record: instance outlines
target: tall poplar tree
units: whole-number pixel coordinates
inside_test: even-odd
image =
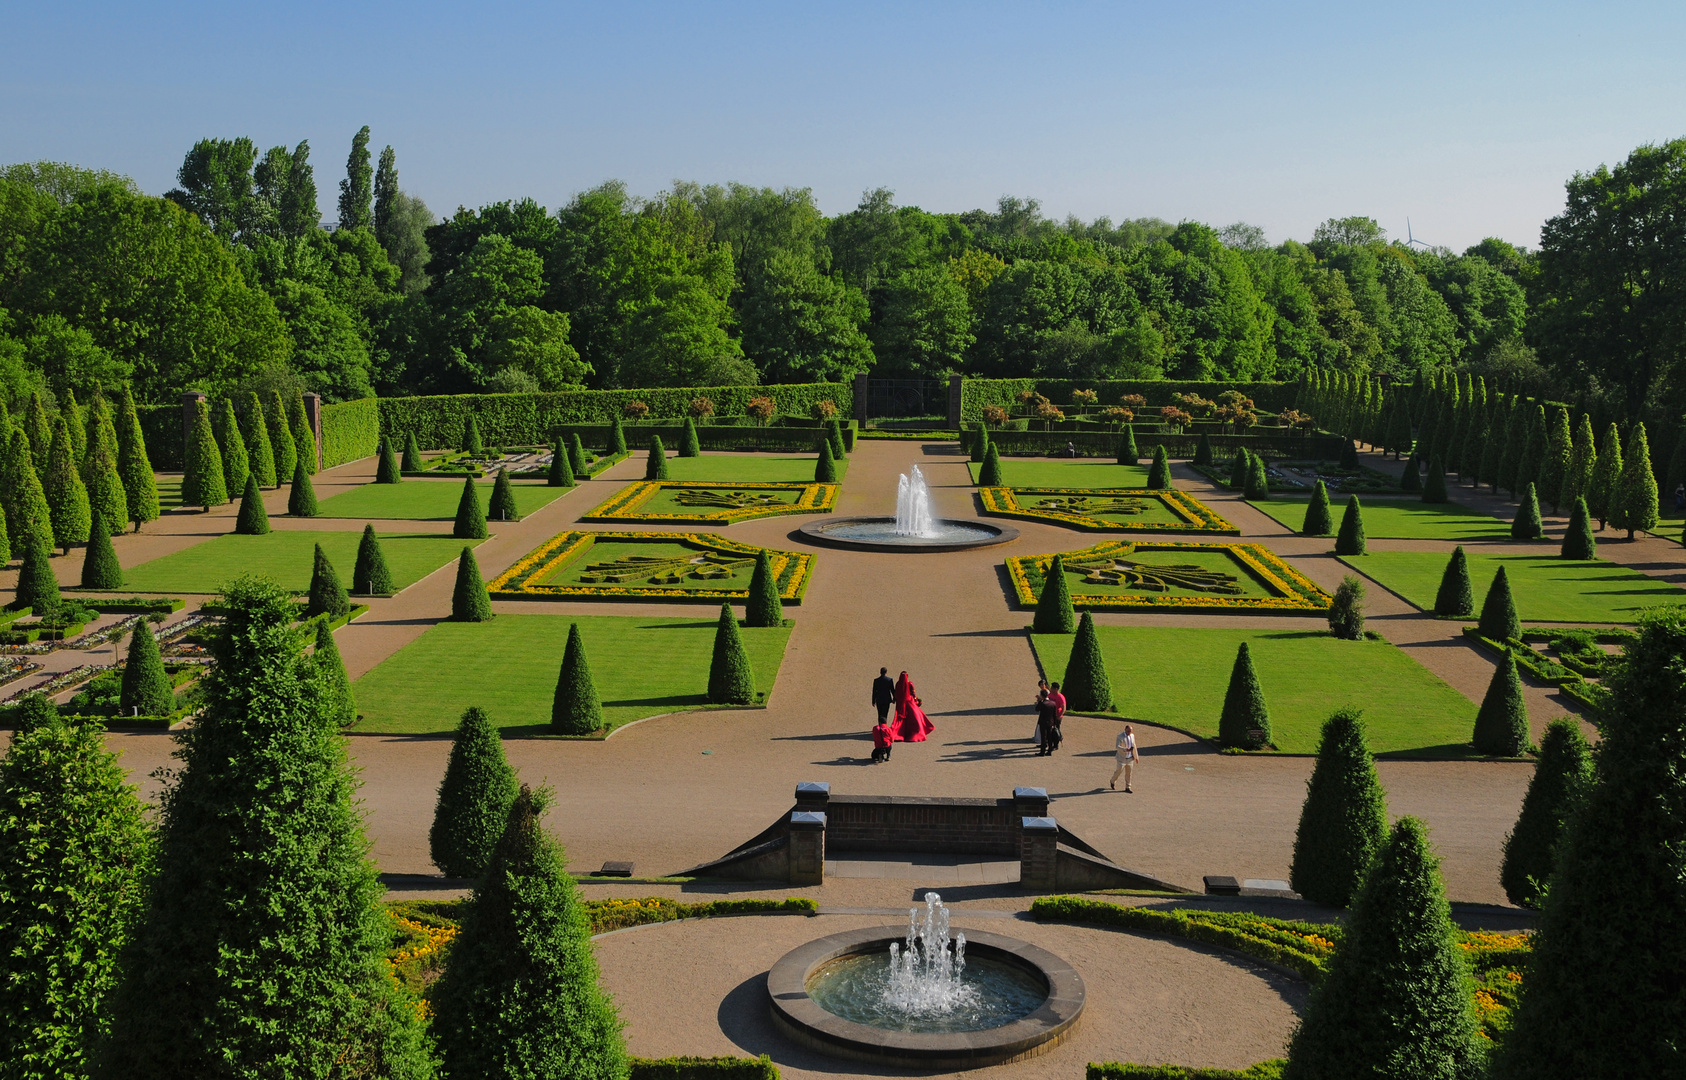
[[[347,178],[340,182],[338,209],[340,229],[367,228],[373,224],[371,209],[372,191],[372,175],[369,146],[370,128],[365,124],[354,137],[347,163]]]

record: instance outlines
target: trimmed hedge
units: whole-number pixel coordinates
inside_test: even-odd
[[[1078,389],[1096,390],[1098,397],[1096,407],[1117,405],[1125,395],[1140,394],[1154,407],[1172,404],[1172,394],[1191,393],[1213,400],[1225,390],[1236,390],[1252,399],[1258,409],[1267,412],[1279,412],[1294,406],[1299,390],[1298,383],[1284,382],[1130,380],[1060,380],[1023,378],[1019,379],[965,379],[962,384],[961,415],[963,420],[981,421],[985,406],[996,405],[1010,410],[1019,406],[1018,394],[1024,391],[1040,392],[1056,406],[1067,407],[1071,401],[1071,391]]]
[[[1215,1068],[1187,1068],[1171,1065],[1153,1066],[1111,1062],[1087,1064],[1085,1080],[1280,1080],[1286,1065],[1286,1059],[1271,1059],[1238,1071]]]
[[[724,1057],[705,1058],[695,1057],[672,1057],[660,1059],[632,1058],[628,1080],[780,1080],[780,1072],[766,1054],[756,1058]]]
[[[381,401],[375,397],[355,401],[324,405],[321,409],[322,444],[321,449],[323,470],[377,454],[381,433]],[[397,437],[394,446],[401,445],[405,432],[389,432]]]
[[[788,424],[765,427],[722,425],[708,425],[695,428],[700,450],[755,450],[785,452],[814,453],[827,437],[825,428],[815,425]],[[677,445],[685,438],[683,425],[659,425],[641,424],[623,426],[624,435],[635,444],[647,444],[650,437],[660,437],[665,445]],[[577,435],[586,447],[609,447],[611,427],[607,425],[568,424],[556,429],[549,438],[570,438]],[[852,428],[844,428],[845,445],[852,449]]]
[[[178,471],[183,468],[185,451],[182,407],[179,403],[164,405],[137,405],[136,410],[150,463],[156,469],[166,471]]]
[[[991,441],[1003,456],[1051,456],[1065,451],[1069,441],[1080,456],[1116,459],[1120,437],[1118,432],[1019,431],[991,430]],[[1336,461],[1343,440],[1335,436],[1311,434],[1299,435],[1284,433],[1275,435],[1206,435],[1212,448],[1227,457],[1240,447],[1259,453],[1268,451],[1296,460]],[[1191,459],[1197,450],[1201,436],[1192,432],[1173,433],[1152,431],[1153,425],[1143,425],[1143,430],[1135,433],[1140,444],[1162,444],[1170,457]]]

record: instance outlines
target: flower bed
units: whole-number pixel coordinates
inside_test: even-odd
[[[830,512],[835,506],[839,485],[826,483],[741,483],[666,481],[641,481],[630,485],[582,516],[581,521],[628,522],[646,522],[658,524],[728,524],[763,517]],[[676,495],[694,491],[706,499],[712,497],[720,501],[719,509],[710,509],[700,506],[693,510],[673,512],[641,512],[640,508],[669,491]],[[777,501],[783,495],[796,495],[793,502]],[[738,501],[731,497],[740,494],[747,497]]]
[[[1180,533],[1199,533],[1221,535],[1240,535],[1238,528],[1189,494],[1175,489],[1164,490],[1113,488],[1038,488],[982,487],[979,492],[985,513],[1052,522],[1088,531]],[[1116,521],[1101,515],[1105,512],[1087,514],[1065,509],[1021,504],[1019,495],[1046,501],[1054,499],[1074,500],[1093,499],[1156,501],[1179,520],[1175,522],[1153,521]]]
[[[1209,595],[1166,595],[1161,592],[1119,593],[1083,592],[1083,581],[1071,585],[1072,606],[1092,610],[1205,611],[1263,614],[1270,613],[1314,615],[1326,612],[1333,597],[1260,544],[1199,544],[1170,542],[1105,541],[1090,548],[1062,554],[1068,564],[1123,559],[1140,552],[1185,550],[1194,553],[1222,552],[1236,569],[1267,595],[1237,595],[1244,590],[1236,586],[1215,587]],[[1005,561],[1020,605],[1035,607],[1054,555],[1013,557]]]
[[[810,578],[814,555],[766,549],[707,534],[667,532],[605,532],[565,531],[535,549],[489,584],[488,589],[493,599],[526,600],[536,599],[669,600],[719,603],[748,599],[748,574],[733,574],[742,578],[743,588],[688,587],[678,582],[598,582],[571,584],[546,584],[546,579],[563,572],[601,542],[679,546],[718,564],[740,564],[767,550],[782,601],[799,605]]]

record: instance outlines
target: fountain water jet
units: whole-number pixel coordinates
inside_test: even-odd
[[[927,895],[925,917],[921,926],[918,908],[911,908],[905,947],[892,942],[889,951],[889,978],[884,994],[884,1004],[911,1016],[947,1014],[965,1006],[976,1005],[978,989],[961,981],[965,968],[965,934],[957,933],[951,943],[949,936],[949,911],[934,891]]]
[[[800,532],[811,540],[834,546],[883,551],[950,551],[1007,542],[1018,538],[1018,529],[966,519],[940,518],[934,515],[930,489],[920,468],[915,463],[908,474],[901,474],[898,480],[895,517],[833,518],[818,520],[801,527]]]
[[[919,467],[916,463],[911,470],[911,480],[907,473],[899,476],[895,525],[895,535],[930,539],[938,537],[940,533],[933,525],[929,488]]]

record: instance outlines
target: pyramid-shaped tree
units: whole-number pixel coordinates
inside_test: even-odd
[[[1091,613],[1085,611],[1079,621],[1061,690],[1071,710],[1085,712],[1111,712],[1115,707],[1109,678],[1096,629]]]
[[[1284,1080],[1366,1077],[1480,1077],[1485,1056],[1469,989],[1470,975],[1425,826],[1408,816],[1394,825],[1353,901],[1341,944],[1329,963],[1328,973],[1311,994],[1301,1023],[1290,1044]]]
[[[36,614],[45,614],[58,606],[61,600],[57,579],[50,562],[52,541],[51,534],[37,529],[22,538],[21,565],[15,590],[14,607],[29,608]]]
[[[590,669],[577,622],[571,624],[554,694],[551,724],[556,733],[570,735],[586,735],[603,728],[604,722],[600,701]]]
[[[539,827],[544,803],[523,784],[510,810],[506,827],[471,898],[442,976],[433,988],[434,1030],[446,1075],[501,1080],[536,1077],[618,1080],[627,1076],[629,1063],[613,1001],[601,987],[587,915],[559,848]]]
[[[474,879],[482,876],[507,823],[509,811],[519,790],[516,775],[507,760],[499,732],[483,708],[469,706],[461,716],[437,796],[435,813],[429,835],[431,860],[447,878]]]
[[[248,473],[235,527],[235,533],[243,535],[267,535],[271,529],[261,490],[256,473]]]
[[[296,393],[291,395],[288,404],[288,426],[294,440],[296,457],[300,461],[304,462],[307,473],[314,475],[319,468],[316,440],[305,411],[301,394]]]
[[[745,609],[744,625],[751,627],[777,627],[783,624],[783,611],[777,582],[768,552],[764,549],[758,553],[749,588]]]
[[[109,591],[122,588],[124,576],[103,517],[95,515],[90,527],[90,537],[84,553],[80,584],[82,588]]]
[[[158,519],[160,512],[156,483],[131,391],[125,386],[115,426],[118,444],[118,470],[124,486],[126,506],[137,530],[143,523]]]
[[[1051,633],[1068,634],[1074,632],[1076,621],[1062,556],[1056,554],[1044,575],[1044,582],[1033,620],[1033,631],[1037,633]]]
[[[27,434],[37,474],[45,474],[52,438],[52,425],[44,404],[40,391],[35,391],[26,407],[24,420],[20,428]]]
[[[35,723],[20,716],[20,726],[0,764],[0,922],[9,944],[0,991],[0,1045],[5,1045],[10,1073],[19,1077],[77,1077],[90,1075],[89,1052],[103,1036],[103,1006],[117,975],[113,928],[131,925],[142,898],[152,842],[145,811],[116,755],[106,749],[100,724]],[[52,711],[51,702],[38,694],[31,696]]]
[[[1211,466],[1213,462],[1213,450],[1208,433],[1202,432],[1198,439],[1192,462],[1194,466]]]
[[[424,467],[424,462],[413,431],[408,431],[405,436],[401,462],[401,472],[415,472],[422,471]]]
[[[264,416],[266,431],[272,449],[277,477],[282,481],[294,475],[298,462],[298,450],[287,420],[286,407],[278,390],[271,390],[265,403]]]
[[[572,432],[568,438],[568,446],[569,462],[576,479],[589,479],[590,475],[587,460],[581,439],[577,432]]]
[[[213,424],[213,431],[220,450],[224,472],[225,489],[230,495],[245,490],[246,478],[250,470],[249,457],[231,399],[222,397],[216,408]]]
[[[1533,481],[1524,483],[1519,508],[1511,526],[1510,534],[1513,539],[1532,540],[1543,538],[1543,528],[1538,501]]]
[[[1004,484],[998,450],[992,441],[987,448],[984,459],[979,469],[977,482],[979,487],[1003,486]]]
[[[288,507],[289,515],[295,517],[317,517],[319,512],[312,482],[303,458],[296,458],[289,494]]]
[[[1251,452],[1241,448],[1231,459],[1231,469],[1228,481],[1228,487],[1233,490],[1243,491],[1246,487],[1252,471]]]
[[[54,541],[65,552],[74,544],[87,541],[91,512],[87,490],[78,471],[74,447],[65,421],[61,418],[55,422],[53,442],[49,454],[48,468],[43,482]]]
[[[175,698],[172,682],[165,668],[156,639],[147,620],[141,619],[131,633],[126,663],[123,671],[119,701],[120,712],[127,715],[166,716],[175,710]]]
[[[356,799],[357,782],[343,735],[319,707],[323,689],[315,664],[302,654],[292,598],[275,584],[248,577],[224,593],[225,625],[212,649],[218,678],[206,681],[206,708],[191,728],[175,734],[179,765],[163,803],[155,864],[145,910],[123,953],[121,981],[111,1002],[110,1038],[104,1042],[108,1074],[143,1080],[212,1075],[340,1076],[348,1062],[379,1062],[380,1075],[418,1079],[430,1075],[422,1023],[413,1004],[390,975],[386,957],[393,933]]]
[[[620,415],[612,417],[606,453],[610,456],[628,453],[623,424]]]
[[[1596,558],[1597,544],[1590,522],[1590,516],[1584,498],[1576,496],[1573,502],[1570,521],[1560,547],[1560,557],[1575,560],[1590,560]]]
[[[1326,486],[1322,480],[1318,480],[1311,499],[1308,504],[1301,532],[1307,536],[1321,537],[1331,535],[1334,530],[1331,506]]]
[[[1577,498],[1589,498],[1592,479],[1596,467],[1597,453],[1590,417],[1583,414],[1576,429],[1569,462],[1565,470],[1562,487],[1559,496],[1562,505],[1572,506]],[[1682,447],[1686,449],[1686,439],[1682,439]]]
[[[1121,434],[1117,450],[1117,464],[1133,466],[1139,464],[1140,455],[1133,429],[1133,425],[1126,423]]]
[[[263,488],[275,488],[286,474],[279,473],[262,406],[257,395],[249,392],[245,395],[241,417],[241,430],[248,456],[249,472],[258,477],[259,486]]]
[[[1163,444],[1158,444],[1156,448],[1149,470],[1147,485],[1150,490],[1169,490],[1172,486],[1172,478],[1166,450]]]
[[[1497,642],[1504,642],[1521,637],[1521,627],[1509,584],[1506,568],[1501,564],[1486,594],[1478,624],[1478,630],[1481,635]]]
[[[569,488],[577,485],[576,476],[572,465],[570,452],[563,441],[559,440],[552,445],[552,458],[547,475],[547,486]]]
[[[1614,528],[1627,530],[1627,539],[1633,539],[1636,531],[1650,531],[1656,528],[1660,519],[1657,483],[1650,461],[1645,425],[1637,422],[1628,438],[1627,454],[1616,488],[1610,499],[1609,521]]]
[[[488,509],[488,516],[491,520],[506,521],[517,521],[520,515],[517,507],[512,485],[506,468],[500,468],[495,481]]]
[[[1611,421],[1596,449],[1596,456],[1586,494],[1590,514],[1598,519],[1600,531],[1605,528],[1613,514],[1619,486],[1619,481],[1624,472],[1624,465],[1621,440],[1615,423]]]
[[[494,617],[488,591],[471,548],[465,545],[460,555],[453,595],[451,618],[455,621],[470,622],[490,621]]]
[[[79,463],[86,457],[86,421],[83,410],[77,403],[73,388],[66,387],[59,401],[59,415],[57,419],[63,421],[68,427],[74,461]]]
[[[354,692],[327,619],[317,621],[312,655],[321,689],[319,707],[324,715],[329,718],[340,728],[347,728],[357,720]]]
[[[1514,656],[1507,652],[1497,665],[1475,721],[1471,743],[1480,754],[1504,757],[1518,757],[1525,753],[1529,744],[1530,729],[1521,685]]]
[[[185,449],[182,500],[184,505],[199,506],[206,510],[228,502],[224,471],[220,453],[216,443],[205,403],[201,400],[194,404],[194,414]]]
[[[816,483],[824,483],[833,484],[838,482],[838,471],[829,440],[821,439],[819,445],[819,451],[817,459],[814,479]]]
[[[700,457],[700,445],[694,421],[690,416],[686,415],[677,456],[684,458]]]
[[[1500,880],[1510,901],[1522,907],[1538,908],[1554,867],[1555,853],[1570,816],[1584,794],[1592,776],[1591,752],[1575,717],[1561,717],[1549,724],[1541,741],[1540,754],[1515,826],[1506,838]]]
[[[1441,459],[1437,458],[1431,460],[1423,487],[1421,498],[1424,503],[1445,503],[1449,501],[1444,464]]]
[[[5,485],[0,486],[0,500],[3,504],[14,552],[21,551],[22,537],[39,532],[51,538],[51,514],[25,433],[20,429],[13,429],[6,465]]]
[[[130,520],[125,489],[117,464],[118,454],[114,429],[103,411],[94,417],[86,454],[82,466],[82,476],[88,491],[91,517],[103,517],[109,535],[119,535],[125,531]]]
[[[373,525],[366,524],[359,545],[354,568],[352,592],[359,596],[388,595],[397,591]]]
[[[1324,724],[1295,839],[1290,875],[1291,888],[1310,901],[1343,908],[1350,902],[1388,833],[1385,801],[1357,710],[1338,709]]]
[[[847,457],[848,445],[843,433],[843,429],[840,421],[835,417],[828,420],[826,424],[827,436],[831,444],[832,452],[835,459],[841,461]]]
[[[665,480],[669,478],[669,471],[665,449],[659,435],[651,435],[646,465],[645,480]]]
[[[1680,1072],[1686,1001],[1680,984],[1686,957],[1686,775],[1681,768],[1686,727],[1686,611],[1665,606],[1641,616],[1637,640],[1627,646],[1624,661],[1606,682],[1612,693],[1603,716],[1591,787],[1571,816],[1561,840],[1526,971],[1526,987],[1491,1075],[1501,1080],[1565,1077],[1658,1077]]]
[[[1247,749],[1258,749],[1272,744],[1272,735],[1266,702],[1252,662],[1248,643],[1242,642],[1238,648],[1218,724],[1218,740],[1223,746]]]
[[[402,472],[399,462],[389,439],[382,437],[379,443],[377,459],[377,469],[374,482],[378,484],[396,484],[402,481]]]
[[[473,455],[480,455],[484,453],[483,441],[476,418],[471,412],[467,417],[464,427],[464,432],[460,447],[463,453]]]
[[[1357,494],[1351,494],[1348,499],[1339,531],[1336,538],[1335,553],[1340,556],[1356,556],[1365,554],[1367,545],[1360,504]]]
[[[465,477],[452,532],[453,537],[464,539],[485,539],[489,537],[485,515],[472,477]]]
[[[305,613],[306,617],[324,615],[329,619],[338,619],[349,613],[351,606],[349,599],[334,567],[319,543],[314,545],[314,560],[307,607]]]
[[[1473,594],[1467,558],[1463,545],[1459,545],[1455,549],[1444,571],[1437,593],[1434,610],[1437,615],[1460,617],[1465,617],[1473,614]]]
[[[723,604],[715,635],[707,692],[708,702],[716,704],[749,705],[754,701],[755,691],[754,677],[750,662],[743,645],[737,621],[729,604]]]
[[[1408,493],[1417,493],[1422,491],[1423,485],[1420,471],[1421,465],[1417,454],[1414,450],[1406,459],[1401,478],[1401,490]]]

